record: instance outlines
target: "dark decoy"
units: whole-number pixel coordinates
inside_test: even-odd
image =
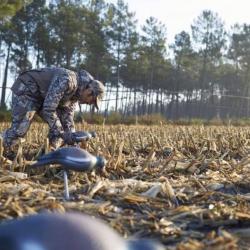
[[[95,168],[97,169],[101,169],[104,167],[105,163],[105,159],[102,157],[94,156],[85,150],[80,148],[71,146],[72,147],[66,147],[60,148],[47,154],[40,156],[35,164],[32,165],[33,167],[38,166],[42,166],[52,164],[58,164],[62,165],[64,169],[78,171],[87,171],[91,170]]]
[[[85,132],[87,131],[76,131],[78,132],[74,132],[73,135],[73,141],[77,143],[84,141],[87,141],[91,139],[92,138],[96,138],[96,136],[97,136],[95,131]]]
[[[95,156],[94,156],[85,150],[77,147],[62,147],[64,148],[59,148],[59,149],[44,155],[38,158],[37,162],[34,164],[30,166],[32,167],[36,167],[53,164],[58,164],[62,166],[64,170],[64,176],[65,198],[69,200],[68,181],[68,172],[69,170],[78,171],[84,171],[82,172],[90,171],[94,169],[103,169],[106,163],[106,161],[103,157]]]
[[[79,250],[161,250],[165,249],[162,245],[154,241],[146,239],[128,240],[123,239],[122,237],[107,225],[101,221],[87,215],[72,213],[61,214],[55,213],[47,213],[43,214],[29,216],[22,219],[0,224],[0,249],[3,250]]]

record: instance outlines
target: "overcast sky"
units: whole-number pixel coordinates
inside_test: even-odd
[[[190,26],[193,22],[193,20],[199,16],[204,9],[211,10],[218,13],[220,18],[225,22],[227,28],[236,23],[243,24],[241,23],[246,23],[250,24],[250,0],[124,0],[128,5],[130,11],[136,12],[136,16],[141,26],[147,18],[151,16],[155,17],[167,26],[167,31],[168,43],[173,42],[174,40],[174,36],[179,33],[183,30],[190,32]],[[116,3],[118,0],[106,0],[109,2]]]

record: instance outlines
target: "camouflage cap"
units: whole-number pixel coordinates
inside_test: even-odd
[[[87,87],[90,83],[91,82],[94,80],[93,76],[91,74],[85,70],[81,70],[78,72],[78,76],[79,78],[80,84],[83,89]]]
[[[104,87],[103,83],[97,80],[92,80],[89,84],[89,88],[92,89],[93,93],[93,94],[96,98],[94,106],[98,109],[99,109],[100,103],[104,96],[105,91],[105,87]]]

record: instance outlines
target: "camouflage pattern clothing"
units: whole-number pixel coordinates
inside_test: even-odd
[[[99,95],[105,89],[101,83],[101,91],[99,81],[95,80],[87,71],[82,70],[78,73],[62,68],[45,68],[43,69],[26,71],[19,75],[11,88],[13,93],[12,98],[12,126],[4,132],[3,137],[5,147],[9,148],[16,144],[19,137],[24,137],[28,130],[35,113],[48,123],[50,129],[49,134],[50,142],[55,148],[58,142],[60,144],[62,140],[60,137],[64,132],[74,132],[75,128],[73,118],[76,105],[80,97],[80,92],[87,87],[93,87],[93,94]]]

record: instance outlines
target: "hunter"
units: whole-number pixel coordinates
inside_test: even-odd
[[[75,130],[73,117],[77,102],[81,104],[92,104],[98,109],[104,94],[105,89],[103,84],[99,81],[94,79],[87,71],[81,70],[78,72],[73,71],[63,68],[53,68],[33,69],[21,73],[15,81],[11,89],[12,91],[12,123],[10,128],[3,132],[3,143],[6,151],[12,151],[14,146],[17,144],[18,138],[24,137],[28,130],[36,112],[49,126],[49,135],[48,135],[51,147],[55,149],[59,147],[64,143],[68,144],[72,144],[72,134]]]

